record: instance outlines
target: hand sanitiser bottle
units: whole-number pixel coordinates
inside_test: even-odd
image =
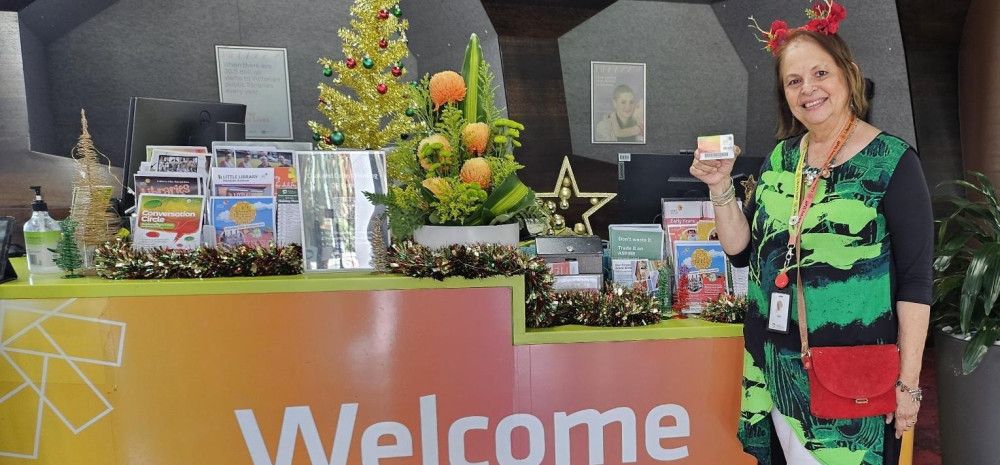
[[[61,236],[61,230],[58,223],[50,217],[46,204],[42,197],[40,186],[30,186],[35,192],[35,198],[32,207],[33,213],[31,219],[25,223],[24,228],[25,245],[29,272],[34,274],[55,273],[61,272],[54,260],[54,253],[49,249],[56,249]]]

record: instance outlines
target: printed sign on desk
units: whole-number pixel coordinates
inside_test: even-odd
[[[286,48],[276,48],[226,46],[216,45],[217,66],[221,103],[239,103],[247,105],[245,135],[247,139],[293,140]]]

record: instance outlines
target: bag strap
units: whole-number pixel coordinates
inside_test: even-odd
[[[796,289],[796,296],[798,316],[798,322],[801,345],[801,353],[804,365],[807,369],[811,368],[811,356],[808,338],[808,329],[803,281],[801,275],[801,263],[800,259],[801,251],[801,235],[796,240],[796,274],[797,278]]]

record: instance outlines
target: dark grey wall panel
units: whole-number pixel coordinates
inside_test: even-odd
[[[44,46],[39,38],[28,28],[22,22],[20,29],[24,75],[24,82],[28,115],[30,147],[33,151],[44,153],[56,153],[56,148],[52,109],[50,104],[49,83],[47,68],[47,56]]]
[[[698,135],[734,133],[738,141],[746,140],[747,116],[747,72],[710,6],[701,4],[633,1],[624,0],[615,3],[561,37],[559,43],[572,141],[573,153],[606,161],[616,161],[618,152],[647,153],[674,153],[683,149],[694,149]],[[643,145],[623,144],[591,144],[590,61],[645,62],[647,67],[647,143]]]
[[[847,5],[848,15],[838,32],[850,46],[864,75],[875,82],[876,93],[871,116],[874,125],[911,143],[916,143],[906,66],[895,1],[891,0],[852,1]],[[806,3],[797,1],[728,0],[711,5],[749,71],[748,132],[748,152],[757,155],[767,155],[774,146],[775,121],[777,117],[773,57],[763,50],[748,27],[748,16],[754,15],[762,25],[768,25],[775,19],[784,19],[794,28],[807,22],[803,11]]]
[[[9,12],[0,12],[0,153],[5,153],[16,149],[27,148],[28,140],[28,125],[27,110],[25,102],[25,92],[20,37],[17,14]]]
[[[506,107],[503,83],[500,50],[497,34],[485,10],[480,2],[475,0],[426,0],[414,2],[403,2],[404,12],[410,19],[409,45],[420,66],[418,78],[425,73],[431,74],[445,70],[453,70],[460,73],[466,47],[471,33],[476,33],[479,37],[485,60],[489,61],[497,77],[495,84],[501,86],[496,92],[497,106]]]
[[[48,65],[58,154],[64,154],[78,136],[80,107],[87,110],[95,145],[120,165],[123,156],[129,97],[136,96],[215,101],[219,98],[213,45],[239,43],[240,25],[237,0],[181,0],[170,2],[151,0],[120,0],[84,23],[55,40],[48,47]]]
[[[214,46],[218,44],[281,47],[288,48],[290,89],[295,140],[312,140],[306,122],[324,117],[315,109],[318,83],[324,78],[316,61],[319,57],[342,58],[337,30],[348,25],[350,0],[178,0],[166,3],[159,0],[120,0],[56,39],[47,48],[48,76],[56,142],[52,152],[63,155],[74,144],[79,131],[79,108],[86,107],[96,145],[118,163],[122,161],[129,96],[140,96],[215,101],[219,98]],[[449,68],[459,69],[469,31],[481,31],[485,54],[496,65],[497,83],[503,85],[496,36],[480,3],[463,0],[403,2],[404,16],[412,21],[408,36],[412,57],[407,61],[408,79],[419,75],[424,68],[420,56],[430,61],[430,70]],[[440,24],[460,24],[464,26],[441,28]]]

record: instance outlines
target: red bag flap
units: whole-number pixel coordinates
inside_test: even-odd
[[[875,398],[893,389],[898,378],[900,367],[900,358],[897,346],[890,344],[877,345],[836,347],[814,347],[810,349],[812,357],[812,367],[819,382],[827,389],[836,395],[852,399],[867,398]]]

